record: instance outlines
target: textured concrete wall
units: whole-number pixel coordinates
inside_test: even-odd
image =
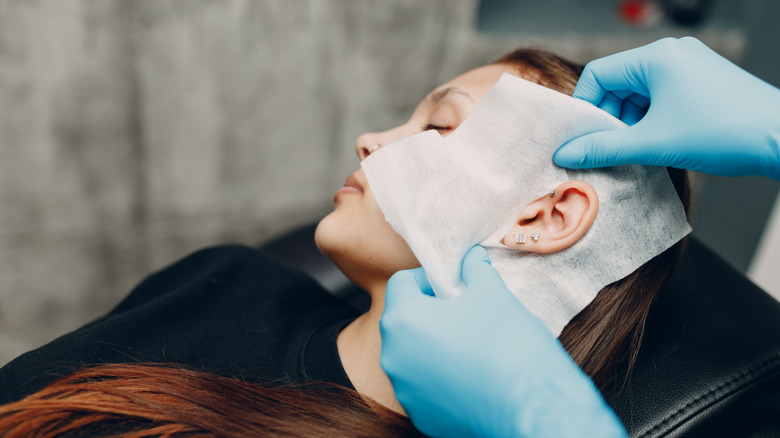
[[[138,271],[149,267],[139,252],[142,242],[136,241],[139,191],[141,186],[132,102],[133,87],[126,4],[116,1],[0,1],[0,363],[14,353],[47,340],[65,329],[85,323],[85,316],[102,311],[115,300]]]
[[[539,44],[581,61],[648,42],[642,39],[600,37],[587,40],[575,36],[539,39],[528,36],[479,36],[472,29],[476,0],[0,0],[0,364],[109,310],[142,276],[200,247],[230,241],[253,244],[292,227],[319,218],[331,208],[332,194],[358,165],[353,150],[354,139],[363,131],[385,129],[405,119],[421,97],[441,82],[496,57],[519,44]],[[730,39],[719,45],[728,53]]]
[[[250,1],[0,0],[0,282],[0,364],[90,320],[111,307],[146,274],[202,246],[229,241],[254,244],[295,225],[317,219],[330,210],[332,195],[358,164],[351,146],[356,136],[367,129],[384,129],[404,119],[419,99],[444,78],[455,75],[459,65],[446,59],[458,35],[469,28],[472,1],[440,0],[435,1],[289,0]]]
[[[428,13],[421,14],[416,2],[321,1],[219,1],[142,2],[138,9],[136,33],[138,101],[146,177],[149,232],[161,245],[152,252],[156,262],[166,260],[200,244],[232,238],[261,237],[290,226],[290,221],[311,220],[331,208],[332,193],[358,165],[351,145],[362,130],[386,126],[403,118],[411,106],[436,83],[449,29],[459,24],[450,14],[433,15],[434,8],[450,1],[430,2]],[[394,30],[395,22],[404,24]]]

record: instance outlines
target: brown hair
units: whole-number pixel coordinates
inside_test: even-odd
[[[175,365],[149,364],[123,365],[111,364],[80,370],[15,403],[0,407],[0,435],[7,438],[32,436],[47,437],[76,435],[138,437],[165,436],[421,436],[408,419],[349,389],[332,384],[316,383],[283,387],[253,384]],[[625,278],[603,288],[593,301],[565,327],[559,339],[577,364],[591,377],[602,392],[610,385],[626,381],[638,353],[648,313],[662,285],[671,272],[683,244],[678,243]],[[500,58],[496,63],[516,66],[523,77],[563,93],[572,94],[583,67],[549,52],[531,49],[520,49]],[[686,171],[667,169],[686,210],[688,205],[688,191]]]
[[[530,81],[565,94],[572,95],[584,67],[548,51],[538,49],[522,48],[506,54],[493,63],[510,65],[518,69],[519,75]]]
[[[247,437],[262,436],[285,437],[373,437],[382,436],[421,437],[408,419],[349,389],[333,384],[320,382],[282,387],[249,383],[171,364],[111,364],[84,369],[62,378],[20,401],[0,407],[0,436],[10,438],[35,436],[41,438],[70,436],[141,437]]]

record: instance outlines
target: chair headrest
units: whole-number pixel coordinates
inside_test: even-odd
[[[626,387],[604,395],[633,437],[680,436],[780,436],[780,303],[756,286],[695,239],[689,239],[688,245],[673,276],[661,292],[651,312],[637,362]]]

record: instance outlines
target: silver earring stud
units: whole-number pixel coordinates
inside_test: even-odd
[[[552,197],[554,197],[556,193],[555,192],[554,190],[553,190],[549,192],[549,196]]]
[[[526,243],[527,240],[526,235],[525,233],[516,233],[515,238],[516,243]]]
[[[533,240],[534,242],[538,242],[539,238],[540,238],[540,234],[538,233],[532,233],[534,234],[530,234],[530,236]]]

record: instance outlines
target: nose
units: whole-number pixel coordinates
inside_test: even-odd
[[[356,152],[361,162],[363,160],[379,149],[396,141],[420,131],[414,123],[408,122],[391,129],[380,132],[371,132],[360,135],[357,139],[355,144]]]
[[[372,153],[382,147],[382,144],[378,133],[365,133],[358,137],[355,144],[356,152],[358,156],[360,161],[364,160],[366,158]]]

